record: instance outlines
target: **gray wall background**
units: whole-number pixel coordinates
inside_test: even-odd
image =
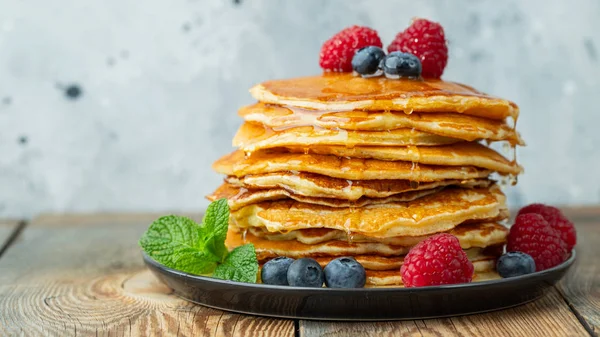
[[[600,202],[599,156],[600,56],[600,2],[594,0],[556,1],[387,1],[147,0],[0,0],[0,217],[28,217],[44,211],[196,211],[207,204],[203,197],[218,185],[222,179],[209,168],[212,161],[231,150],[230,140],[241,123],[236,114],[237,107],[253,102],[247,90],[252,84],[268,79],[319,73],[317,58],[321,43],[335,32],[351,24],[368,25],[378,30],[385,45],[417,15],[442,22],[450,42],[450,61],[443,78],[470,84],[487,92],[516,101],[523,111],[518,126],[529,145],[519,151],[519,159],[526,169],[517,186],[508,190],[511,205],[540,201],[557,204],[591,204]],[[69,85],[78,85],[83,93],[73,100],[64,94]]]

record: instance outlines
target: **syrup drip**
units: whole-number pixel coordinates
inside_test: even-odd
[[[420,182],[420,167],[418,163],[413,161],[411,167],[411,175],[410,173],[411,179],[411,188],[412,186],[412,181],[418,182],[419,180]]]
[[[354,233],[350,232],[348,235],[348,237],[347,242],[351,244],[352,243],[354,242],[355,237]]]
[[[349,193],[351,190],[353,185],[353,181],[351,180],[346,180],[346,181],[348,185],[342,189],[344,192]]]
[[[418,127],[420,131],[432,132],[427,126],[420,124],[425,116],[433,114],[429,113],[413,113],[413,109],[409,107],[401,111],[391,111],[385,108],[378,112],[333,110],[315,110],[285,105],[276,105],[264,103],[240,109],[240,115],[251,123],[259,123],[271,128],[273,133],[285,131],[292,128],[311,127],[315,132],[319,130],[328,130],[329,135],[334,130],[385,130],[389,131],[403,128]],[[438,117],[433,117],[432,123],[440,123],[447,127],[463,130],[474,135],[463,135],[464,140],[473,141],[479,138],[487,138],[492,131],[483,129],[460,120],[454,121],[436,121]],[[512,120],[512,126],[511,135],[508,140],[512,143],[519,143],[519,138],[515,132],[516,124],[516,119],[508,117],[503,121],[510,126],[509,118]],[[269,132],[262,134],[269,136]]]
[[[377,111],[394,108],[398,109],[398,104],[394,102],[399,98],[406,99],[413,97],[425,98],[430,97],[447,97],[454,98],[461,97],[462,102],[472,97],[479,97],[485,99],[494,99],[468,86],[455,83],[429,79],[425,80],[404,79],[394,80],[388,80],[383,78],[371,79],[366,79],[359,77],[355,77],[350,73],[326,73],[318,76],[268,81],[261,84],[265,90],[278,97],[294,97],[300,100],[309,99],[325,105],[330,102],[375,101],[365,108]],[[518,109],[511,103],[506,109],[490,110],[489,118],[500,119],[509,115],[516,116]],[[471,105],[464,103],[461,110],[466,111]],[[287,103],[292,100],[281,99],[280,102]]]
[[[505,141],[502,145],[503,154],[506,155],[510,154],[509,153],[510,147],[511,149],[511,144],[506,142]]]
[[[351,223],[352,221],[350,216],[345,222],[343,226],[345,228],[346,234],[346,238],[348,243],[352,243],[353,236],[352,234],[351,227]],[[350,211],[352,213],[354,213],[354,210],[351,206]]]
[[[511,163],[516,164],[517,164],[517,154],[516,145],[512,145],[511,148],[512,146],[512,158]]]
[[[318,124],[314,122],[319,118],[319,117],[333,111],[323,111],[300,108],[292,106],[283,106],[289,113],[286,115],[273,118],[273,124],[279,126],[274,126],[272,130],[279,131],[284,131],[288,129],[293,128],[307,126],[314,126]],[[278,106],[272,105],[266,105],[265,108],[266,110],[275,108]]]

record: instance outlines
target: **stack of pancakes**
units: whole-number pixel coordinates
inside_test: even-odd
[[[354,256],[367,269],[367,285],[401,285],[400,268],[404,256],[413,245],[436,233],[447,232],[456,236],[475,265],[475,280],[489,277],[506,240],[507,229],[498,222],[508,217],[504,196],[499,187],[489,176],[494,173],[513,178],[523,170],[513,159],[509,160],[481,142],[505,141],[514,148],[524,144],[514,128],[519,110],[514,103],[486,95],[468,86],[439,80],[418,80],[356,77],[348,73],[269,81],[256,86],[250,90],[259,103],[242,108],[239,113],[245,120],[232,142],[240,149],[214,162],[213,169],[227,176],[224,183],[208,199],[227,198],[231,209],[230,228],[226,242],[229,248],[253,242],[261,264],[277,256],[314,258],[324,265],[338,256]]]

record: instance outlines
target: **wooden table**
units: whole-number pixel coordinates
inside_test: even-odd
[[[21,221],[0,221],[0,336],[76,336],[161,336],[347,336],[351,335],[368,336],[577,336],[596,335],[600,329],[600,265],[597,260],[600,255],[600,208],[586,208],[565,210],[576,223],[579,238],[577,263],[566,278],[545,297],[529,304],[504,311],[453,318],[409,321],[359,323],[323,322],[261,318],[224,312],[191,304],[172,295],[171,290],[160,283],[143,266],[137,240],[157,214],[83,215],[43,215],[28,223]]]

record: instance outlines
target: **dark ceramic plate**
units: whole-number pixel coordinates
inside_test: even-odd
[[[168,268],[144,254],[144,262],[156,276],[175,291],[178,296],[201,305],[234,312],[264,316],[321,320],[393,320],[434,318],[478,313],[507,308],[526,303],[543,296],[550,287],[560,280],[575,260],[575,250],[569,259],[560,265],[544,271],[512,278],[463,284],[414,288],[369,288],[347,289],[308,288],[243,283],[223,280],[189,274]]]

